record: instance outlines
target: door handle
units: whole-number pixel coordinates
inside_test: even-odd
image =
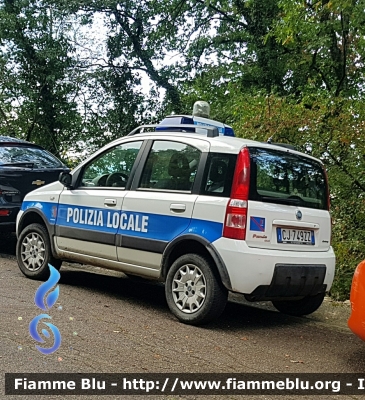
[[[170,210],[174,212],[179,212],[181,213],[185,211],[186,210],[186,206],[185,204],[177,203],[172,203],[174,204],[170,204]]]
[[[116,206],[117,202],[117,200],[115,199],[108,198],[110,199],[104,199],[104,205],[109,206]]]

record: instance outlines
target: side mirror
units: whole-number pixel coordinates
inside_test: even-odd
[[[65,187],[69,189],[72,188],[72,175],[68,172],[61,172],[59,176],[59,182],[63,184]]]

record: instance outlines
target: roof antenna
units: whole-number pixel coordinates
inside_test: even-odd
[[[269,137],[269,139],[267,141],[267,143],[271,144],[272,142],[272,140],[273,136]]]

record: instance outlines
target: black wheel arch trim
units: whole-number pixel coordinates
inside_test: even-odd
[[[171,253],[178,244],[183,241],[192,240],[197,242],[203,245],[206,249],[214,261],[216,266],[222,282],[226,289],[232,290],[230,278],[225,264],[223,260],[214,246],[214,245],[204,238],[198,235],[190,234],[186,234],[177,237],[168,244],[165,249],[163,253],[161,264],[161,279],[165,280],[168,272],[169,266],[167,261]]]
[[[43,221],[48,233],[50,241],[51,246],[51,250],[53,257],[58,258],[55,250],[53,238],[55,234],[55,224],[50,224],[49,222],[43,213],[37,208],[28,208],[28,209],[24,211],[19,221],[19,226],[22,226],[22,222],[26,216],[27,216],[31,213],[34,213],[38,215],[42,220]],[[21,232],[25,227],[26,225],[21,228],[23,229],[17,231],[18,235],[17,234],[17,238],[18,240],[21,233]]]

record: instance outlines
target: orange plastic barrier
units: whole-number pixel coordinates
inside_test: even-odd
[[[356,268],[352,282],[350,298],[351,306],[351,314],[348,323],[349,328],[358,336],[365,341],[365,259]]]

